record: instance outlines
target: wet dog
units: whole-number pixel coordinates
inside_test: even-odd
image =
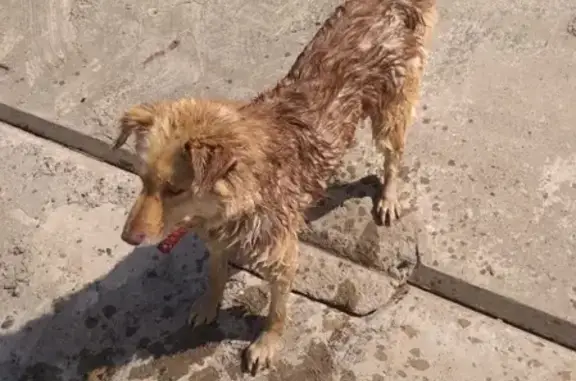
[[[131,134],[135,134],[137,151],[143,164],[139,174],[144,186],[128,216],[122,235],[123,240],[133,245],[161,240],[178,225],[186,224],[203,240],[209,251],[209,285],[205,294],[194,303],[190,317],[191,324],[207,323],[215,320],[228,276],[228,260],[232,258],[263,273],[271,285],[271,299],[267,323],[260,335],[245,351],[245,361],[252,373],[271,362],[280,345],[286,318],[286,304],[298,263],[298,233],[303,224],[303,212],[324,193],[327,181],[353,142],[357,125],[366,117],[371,119],[373,140],[385,159],[382,169],[382,191],[375,207],[380,220],[393,220],[399,217],[400,209],[397,197],[398,173],[405,145],[405,134],[414,117],[431,33],[436,21],[436,0],[349,0],[336,9],[296,60],[288,74],[273,88],[263,92],[248,103],[195,99],[185,99],[137,105],[126,112],[121,119],[121,131],[114,147],[121,147]]]

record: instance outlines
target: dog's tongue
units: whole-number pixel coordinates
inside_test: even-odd
[[[183,237],[187,232],[187,228],[181,227],[172,232],[163,240],[157,245],[157,249],[164,254],[169,254],[172,250]]]

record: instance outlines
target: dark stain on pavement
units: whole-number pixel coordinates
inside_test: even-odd
[[[45,363],[40,362],[26,368],[24,374],[20,377],[18,381],[42,381],[46,380],[55,381],[61,381],[62,372],[59,368]]]
[[[177,48],[180,44],[180,40],[176,39],[175,39],[168,45],[167,49],[163,49],[155,52],[149,56],[143,61],[142,65],[145,66],[147,65],[156,59],[157,59],[166,55],[167,51],[171,51]]]
[[[218,328],[213,326],[203,326],[193,330],[187,327],[184,327],[166,338],[164,342],[160,343],[153,343],[148,347],[154,357],[154,359],[148,363],[131,369],[128,380],[139,380],[151,377],[159,381],[171,381],[176,380],[184,376],[188,373],[190,366],[202,363],[204,359],[214,354],[220,342],[225,338],[225,334]]]
[[[219,374],[216,368],[212,367],[207,367],[191,375],[189,378],[190,381],[215,381],[219,379]]]
[[[568,24],[567,29],[568,33],[575,37],[576,37],[576,16],[572,18],[572,19]]]
[[[326,381],[333,380],[336,372],[334,359],[333,359],[329,349],[325,343],[311,343],[306,353],[299,364],[293,365],[285,361],[280,361],[277,366],[275,371],[271,372],[268,381]]]
[[[338,285],[337,291],[333,301],[337,305],[345,305],[347,310],[354,310],[358,304],[360,300],[360,296],[354,283],[350,279],[346,279]]]
[[[239,295],[235,298],[236,302],[246,309],[246,312],[253,315],[259,315],[267,307],[268,303],[268,296],[266,291],[262,287],[258,286],[249,286]]]

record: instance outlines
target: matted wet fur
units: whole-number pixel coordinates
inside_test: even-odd
[[[179,224],[186,223],[203,239],[209,251],[209,285],[205,294],[194,303],[189,323],[206,323],[215,320],[228,276],[227,263],[231,256],[264,273],[271,284],[271,300],[267,324],[260,335],[245,351],[245,363],[254,375],[260,366],[268,365],[280,347],[286,316],[286,303],[297,267],[297,234],[303,223],[303,212],[313,201],[322,196],[327,181],[352,143],[357,125],[365,117],[371,117],[373,140],[384,157],[382,172],[383,188],[375,209],[382,220],[398,218],[400,212],[397,197],[397,176],[405,145],[405,133],[414,116],[429,38],[436,19],[435,0],[349,0],[336,9],[297,59],[289,72],[276,86],[244,104],[211,100],[185,99],[138,105],[127,111],[121,120],[121,132],[114,147],[119,147],[135,132],[137,151],[144,162],[139,172],[144,186],[125,223],[122,238],[133,245],[158,241]]]

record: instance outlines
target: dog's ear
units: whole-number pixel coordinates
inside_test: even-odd
[[[184,146],[185,152],[190,161],[194,174],[194,184],[201,190],[214,190],[223,195],[227,194],[228,190],[224,183],[221,181],[235,169],[238,163],[238,158],[231,149],[220,146],[209,146],[191,142],[187,142]]]
[[[147,104],[139,104],[141,105],[134,106],[124,113],[120,120],[120,133],[113,145],[113,149],[117,149],[124,145],[131,134],[136,131],[144,131],[154,124],[155,112],[153,105]]]

